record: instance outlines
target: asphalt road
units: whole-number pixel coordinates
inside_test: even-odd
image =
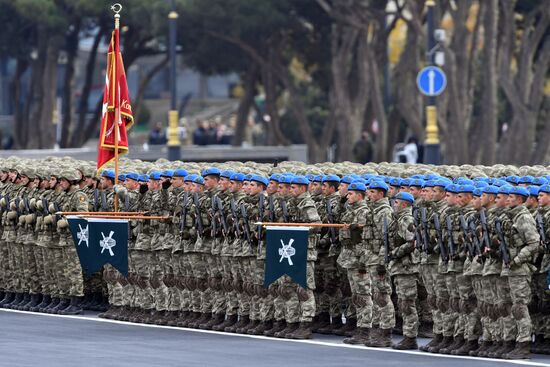
[[[117,367],[156,366],[230,366],[249,367],[256,366],[299,367],[310,366],[320,367],[331,366],[405,366],[486,367],[495,367],[499,365],[550,365],[550,356],[536,356],[530,361],[509,362],[433,355],[417,351],[407,352],[349,346],[342,343],[342,338],[316,335],[311,341],[289,341],[278,339],[163,327],[145,326],[102,320],[91,314],[78,317],[45,315],[5,311],[0,311],[0,366],[58,367],[69,366]]]

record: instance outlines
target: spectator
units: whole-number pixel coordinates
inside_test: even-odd
[[[163,130],[162,124],[161,122],[157,122],[154,127],[151,131],[149,135],[149,140],[148,140],[150,145],[163,145],[167,143],[166,135]]]
[[[403,149],[402,153],[406,158],[406,163],[416,164],[418,160],[418,152],[417,139],[414,137],[410,137],[407,142],[407,143]]]
[[[193,134],[193,144],[196,145],[202,146],[207,145],[207,133],[208,125],[206,121],[203,121],[197,120],[197,128]]]
[[[371,161],[373,156],[373,144],[369,132],[365,130],[362,132],[361,139],[355,143],[353,149],[353,153],[356,162],[363,164],[367,163]]]
[[[215,121],[211,121],[207,126],[208,126],[206,132],[206,145],[210,145],[217,144],[217,124]]]

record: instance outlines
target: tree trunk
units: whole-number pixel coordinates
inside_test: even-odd
[[[243,85],[244,93],[239,102],[237,113],[235,131],[234,136],[232,141],[232,145],[237,147],[242,145],[244,139],[247,126],[250,109],[253,105],[256,92],[256,84],[258,77],[258,68],[256,64],[252,64],[243,77]]]
[[[26,96],[22,96],[22,90],[21,79],[23,75],[28,68],[29,65],[27,60],[23,59],[17,59],[14,77],[12,83],[12,87],[15,105],[14,112],[14,134],[13,136],[15,148],[21,148],[25,146],[27,140],[28,126],[25,122],[24,109],[24,100],[27,100]]]
[[[65,71],[63,87],[62,125],[60,146],[65,149],[68,145],[69,133],[73,115],[73,86],[76,60],[78,51],[80,27],[81,21],[78,19],[74,25],[74,27],[66,37],[66,45],[67,61]]]
[[[169,60],[168,55],[160,61],[150,70],[146,74],[140,82],[138,88],[138,90],[135,101],[133,103],[133,115],[136,122],[140,114],[144,95],[146,89],[153,77],[165,67]]]
[[[59,40],[53,39],[48,42],[47,52],[42,85],[44,89],[41,113],[39,119],[39,129],[41,130],[39,148],[44,149],[49,149],[53,148],[55,141],[55,129],[53,123],[53,113],[55,108],[57,85],[57,75],[59,52]]]

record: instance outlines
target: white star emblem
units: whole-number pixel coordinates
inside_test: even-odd
[[[78,245],[79,247],[83,241],[84,243],[85,241],[86,247],[89,247],[89,228],[87,224],[84,228],[79,224],[79,232],[77,233]]]
[[[101,233],[104,240],[100,240],[100,245],[102,249],[101,254],[107,249],[109,252],[110,256],[114,256],[114,251],[113,253],[112,248],[116,246],[116,241],[111,237],[113,236],[115,232],[114,231],[110,231],[109,235],[107,238],[103,232]]]
[[[282,239],[280,241],[282,246],[278,251],[281,257],[279,262],[281,263],[284,259],[287,259],[290,266],[293,266],[293,263],[291,257],[295,255],[296,251],[292,246],[294,239],[290,239],[288,245],[285,245]]]

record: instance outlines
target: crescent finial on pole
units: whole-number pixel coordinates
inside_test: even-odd
[[[122,9],[122,5],[120,3],[116,3],[111,6],[111,9],[114,13],[118,15],[121,11]]]

